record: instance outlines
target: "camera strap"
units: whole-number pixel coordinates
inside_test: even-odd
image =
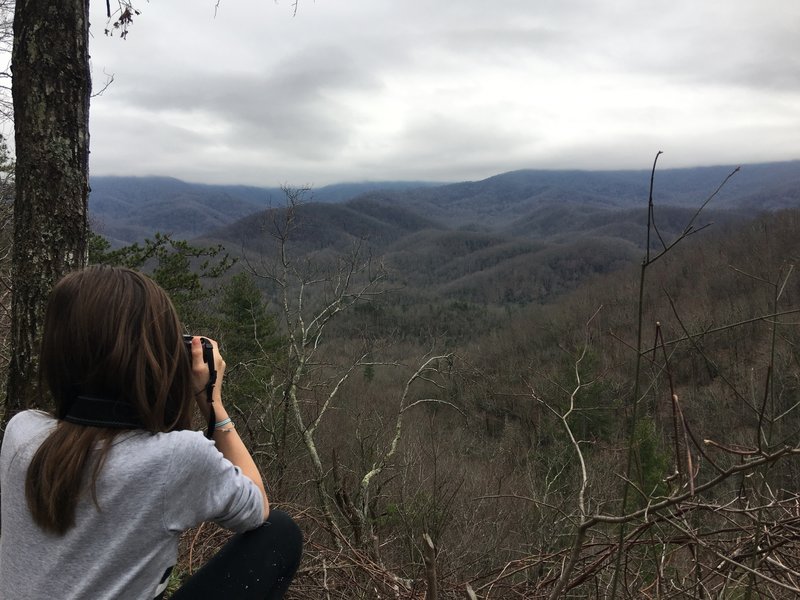
[[[209,418],[207,426],[207,430],[205,435],[207,439],[212,439],[216,424],[216,417],[212,397],[213,389],[216,379],[216,372],[213,368],[213,363],[210,367],[211,376],[205,389],[209,410]]]
[[[133,405],[121,400],[77,394],[72,397],[64,414],[61,418],[68,422],[80,425],[121,429],[140,429],[145,427]],[[209,378],[205,388],[206,399],[209,407],[209,418],[205,435],[210,440],[213,435],[216,421],[212,393],[217,380],[217,374],[214,363],[213,346],[206,340],[202,338],[203,344],[203,359],[208,367]],[[190,344],[192,336],[187,336]]]
[[[144,428],[144,425],[140,419],[136,409],[130,403],[118,400],[83,395],[79,395],[74,398],[62,420],[79,425],[120,429],[135,429]]]

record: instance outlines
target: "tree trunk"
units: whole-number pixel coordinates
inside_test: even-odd
[[[12,336],[5,419],[22,409],[41,404],[38,388],[38,349],[43,311],[50,289],[63,274],[86,264],[88,229],[87,215],[89,134],[88,123],[91,88],[88,48],[88,0],[17,0],[14,21],[14,42],[12,58],[12,91],[15,125],[16,157],[16,196],[14,206],[14,242],[12,258]]]

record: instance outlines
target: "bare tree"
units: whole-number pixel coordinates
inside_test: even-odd
[[[796,324],[782,320],[800,309],[783,305],[795,270],[790,257],[785,257],[768,275],[755,269],[732,269],[738,275],[767,289],[765,312],[716,327],[693,327],[670,293],[663,289],[662,319],[676,323],[682,335],[666,340],[661,322],[655,322],[651,345],[644,342],[645,309],[639,309],[635,343],[624,344],[635,356],[633,400],[627,407],[631,424],[625,446],[614,453],[623,463],[603,467],[590,439],[581,439],[577,425],[580,412],[591,409],[584,399],[594,383],[591,368],[584,364],[599,339],[593,324],[598,312],[590,319],[572,355],[571,384],[549,382],[547,394],[532,384],[530,396],[556,420],[572,453],[572,492],[569,504],[556,505],[540,493],[513,497],[548,511],[564,534],[560,543],[509,563],[497,572],[469,581],[476,594],[494,594],[504,584],[509,597],[560,598],[572,595],[591,598],[638,597],[654,598],[795,597],[800,593],[799,545],[794,524],[800,499],[792,466],[800,456],[796,436],[800,405],[797,399],[792,350],[796,345]],[[713,367],[714,386],[739,402],[746,412],[734,432],[724,426],[720,407],[710,409],[716,422],[696,423],[691,416],[698,408],[686,406],[690,388],[676,368],[681,353],[691,352]],[[704,343],[714,336],[747,329],[755,324],[765,327],[758,352],[750,361],[764,377],[759,383],[754,371],[744,378],[705,351]],[[650,215],[659,250],[651,256],[649,243],[640,278],[640,307],[644,302],[645,270],[695,231],[693,219],[675,241],[666,244],[655,228],[651,193]],[[620,494],[608,493],[611,475],[618,476]],[[537,571],[538,577],[522,576]]]
[[[367,340],[347,351],[325,347],[326,329],[342,314],[360,304],[372,302],[387,292],[384,282],[386,273],[381,263],[371,258],[363,240],[356,239],[347,252],[314,260],[293,257],[292,238],[297,232],[298,211],[304,190],[286,189],[287,205],[285,209],[270,211],[263,227],[274,241],[274,258],[261,258],[260,263],[248,262],[253,274],[269,282],[276,293],[275,297],[286,340],[279,377],[273,382],[275,394],[299,437],[310,468],[320,515],[335,547],[353,552],[382,575],[391,587],[404,588],[409,584],[382,565],[380,545],[374,529],[375,500],[388,472],[397,464],[406,420],[414,409],[426,404],[453,405],[436,393],[444,387],[442,377],[450,367],[451,356],[445,353],[429,352],[414,366],[407,366],[396,360],[376,358],[379,350]],[[348,383],[354,373],[384,368],[407,373],[395,392],[387,390],[387,402],[393,407],[382,431],[339,430],[338,437],[351,439],[362,445],[369,436],[372,449],[370,456],[356,465],[327,445],[320,434],[347,395]],[[285,433],[278,432],[275,438],[285,438]]]

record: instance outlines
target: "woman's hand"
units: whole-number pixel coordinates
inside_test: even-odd
[[[213,433],[213,439],[218,450],[233,464],[241,469],[242,473],[253,481],[261,492],[263,500],[263,516],[265,521],[269,515],[269,502],[265,487],[260,472],[251,455],[239,436],[234,425],[230,423],[221,429],[215,429]],[[209,379],[209,370],[203,359],[203,351],[200,338],[196,336],[192,338],[191,349],[193,385],[196,392],[195,399],[203,418],[207,421],[210,413],[205,389]],[[219,352],[217,341],[208,339],[212,345],[217,378],[212,394],[216,422],[229,420],[229,416],[222,403],[221,389],[226,365]]]
[[[203,417],[207,420],[209,413],[209,407],[206,389],[209,379],[209,366],[203,361],[203,350],[200,336],[193,336],[191,344],[192,372],[193,388],[197,405]],[[221,390],[226,364],[219,351],[217,342],[209,338],[205,338],[210,342],[213,348],[214,365],[217,374],[215,383],[212,392],[212,400],[216,405],[215,410],[219,415],[219,408],[222,408],[222,401]]]

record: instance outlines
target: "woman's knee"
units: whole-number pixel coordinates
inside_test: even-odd
[[[269,515],[264,524],[269,526],[278,528],[295,529],[299,530],[299,528],[295,522],[289,514],[282,510],[274,508],[270,508]]]
[[[288,541],[292,541],[298,548],[302,549],[303,541],[303,536],[300,528],[290,515],[283,511],[278,509],[271,509],[269,516],[263,526],[268,526],[275,529],[277,534],[282,536]]]
[[[281,549],[281,553],[287,561],[295,561],[298,565],[302,554],[303,540],[302,531],[294,520],[284,511],[277,509],[271,509],[268,519],[258,528],[247,533],[256,535],[264,540],[264,544]]]

